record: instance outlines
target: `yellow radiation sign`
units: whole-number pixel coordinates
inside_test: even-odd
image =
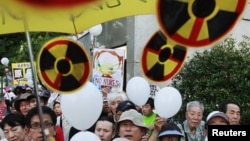
[[[90,59],[82,44],[78,43],[78,42],[68,38],[57,38],[48,42],[41,48],[37,62],[38,72],[40,79],[46,87],[50,88],[50,89],[63,94],[71,92],[80,88],[89,80],[91,69],[91,64]]]
[[[149,80],[153,82],[165,82],[170,79],[178,73],[185,61],[187,53],[187,48],[183,46],[173,43],[170,41],[159,31],[154,34],[148,42],[144,48],[142,53],[141,62],[143,73],[145,77]]]
[[[161,29],[166,36],[171,39],[180,44],[187,46],[194,47],[198,47],[207,46],[216,43],[228,34],[240,19],[247,5],[248,0],[194,0],[157,0],[157,18]]]

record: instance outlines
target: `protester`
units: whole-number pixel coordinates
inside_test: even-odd
[[[6,140],[11,141],[17,140],[20,141],[30,141],[28,137],[25,133],[25,120],[24,116],[18,113],[10,113],[2,120],[1,124],[1,128],[3,129]]]
[[[17,97],[14,93],[13,91],[12,93],[11,87],[7,86],[5,89],[4,100],[5,98],[5,103],[7,107],[7,113],[10,113],[11,111],[11,101]]]
[[[155,107],[154,106],[154,99],[150,97],[145,104],[145,105],[142,106],[142,110],[143,120],[144,124],[148,127],[149,131],[148,133],[151,135],[154,128],[154,122],[157,116],[156,112],[155,114],[154,111]]]
[[[38,97],[40,101],[40,106],[48,106],[48,100],[50,96],[50,91],[48,90],[44,90],[40,92],[39,93],[36,97],[36,95],[35,94],[31,94],[27,97],[27,101],[28,100],[30,104],[30,108],[36,107],[37,105],[37,97],[38,95]]]
[[[62,113],[60,101],[59,102],[56,98],[56,102],[55,100],[53,106],[53,111],[54,111],[57,117],[57,121],[56,125],[60,126],[62,128],[64,136],[64,139],[67,141],[69,138],[69,133],[72,126],[66,119],[64,115]]]
[[[186,119],[183,123],[179,124],[178,125],[181,130],[182,130],[182,134],[185,136],[180,139],[183,141],[204,141],[205,139],[205,123],[206,122],[202,121],[204,109],[204,105],[198,101],[190,101],[192,102],[188,102],[186,106],[186,111],[185,115]]]
[[[94,133],[98,136],[100,137],[101,141],[112,141],[112,137],[113,139],[115,135],[115,124],[114,120],[110,117],[106,116],[103,116],[101,117],[96,121],[95,126]]]
[[[214,111],[208,114],[210,115],[207,116],[206,123],[206,127],[209,125],[229,125],[229,120],[228,116],[224,113],[219,111]]]
[[[25,88],[26,87],[22,86],[19,85],[15,87],[13,91],[16,96],[19,97],[26,92]]]
[[[128,98],[125,93],[117,93],[113,92],[115,93],[109,93],[107,99],[108,97],[108,101],[111,112],[115,122],[118,121],[116,117],[116,110],[119,103],[123,101],[128,100]]]
[[[53,110],[58,118],[59,117],[62,115],[61,105],[59,101],[55,101],[53,105]]]
[[[27,98],[27,99],[29,102],[30,108],[36,107],[37,105],[37,99],[35,94],[30,94]]]
[[[240,105],[237,103],[232,101],[228,101],[228,102],[223,103],[220,107],[219,111],[223,112],[228,116],[230,125],[239,125],[240,123],[241,116],[241,112]]]
[[[142,114],[137,111],[133,109],[130,109],[130,110],[123,112],[118,122],[117,123],[117,138],[125,138],[132,141],[147,141],[149,137],[149,136],[147,133],[148,130],[146,126],[143,122],[142,119]]]
[[[207,117],[205,127],[206,136],[205,140],[207,141],[208,140],[207,135],[208,137],[208,126],[211,125],[229,125],[229,120],[226,114],[222,112],[218,111],[214,111],[210,113],[209,114]]]
[[[159,136],[158,134],[158,139],[159,137],[160,141],[181,141],[181,137],[183,137],[183,133],[182,135],[180,128],[174,123],[166,123],[162,126]]]
[[[129,100],[125,100],[125,101],[120,102],[117,107],[116,112],[116,120],[119,120],[121,115],[123,112],[128,110],[133,109],[137,110],[136,107],[136,106],[133,102]]]
[[[27,134],[32,141],[43,141],[47,139],[48,138],[55,138],[55,141],[64,141],[63,133],[60,127],[58,126],[56,126],[56,116],[53,110],[50,108],[46,106],[42,106],[39,108],[40,107],[35,107],[31,109],[28,113],[26,117],[26,122]],[[41,129],[41,123],[39,114],[39,110],[40,108],[42,109],[42,113],[43,125],[45,129]],[[43,132],[44,130],[44,134],[46,137],[46,139],[44,139]]]
[[[104,116],[112,116],[112,114],[109,106],[107,97],[103,97],[103,106],[101,115]]]
[[[27,98],[32,94],[26,93],[22,94],[21,93],[20,97],[17,98],[14,103],[14,106],[17,112],[21,113],[23,116],[26,116],[28,112],[30,109],[29,100]]]
[[[49,99],[51,94],[50,90],[46,90],[48,89],[41,91],[38,95],[40,99],[40,102],[42,106],[45,105],[43,106],[48,106],[48,99]]]

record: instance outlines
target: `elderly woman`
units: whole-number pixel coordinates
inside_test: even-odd
[[[182,132],[184,136],[185,137],[182,137],[181,141],[204,141],[205,139],[205,123],[206,122],[202,121],[204,109],[204,105],[198,101],[190,101],[192,102],[188,102],[186,107],[186,111],[185,115],[186,119],[182,124],[178,124],[179,128],[181,128]]]
[[[108,99],[108,103],[110,107],[111,112],[113,116],[115,122],[119,120],[117,119],[120,117],[117,117],[116,112],[119,102],[120,103],[123,101],[128,100],[128,98],[126,94],[124,93],[109,93],[107,99]]]
[[[130,109],[130,110],[123,112],[118,122],[117,123],[117,137],[120,138],[125,138],[132,141],[148,141],[149,135],[147,135],[148,128],[146,126],[143,122],[142,117],[142,115],[137,111],[133,109]]]

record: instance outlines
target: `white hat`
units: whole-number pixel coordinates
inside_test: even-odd
[[[229,123],[229,120],[226,114],[222,112],[218,111],[214,111],[210,113],[207,117],[206,122],[210,122],[208,121],[215,117],[220,117],[226,120],[227,123]]]
[[[130,141],[128,139],[124,138],[115,138],[115,139],[111,141]]]
[[[147,128],[145,124],[143,123],[143,119],[141,114],[137,111],[133,109],[131,109],[122,113],[120,118],[118,122],[119,123],[126,120],[131,120],[129,121],[133,122],[133,124],[140,127]]]

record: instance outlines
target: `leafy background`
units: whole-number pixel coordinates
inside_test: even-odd
[[[250,37],[244,36],[242,41],[238,42],[234,38],[230,37],[227,38],[222,42],[214,47],[206,50],[202,52],[196,52],[192,58],[191,57],[187,63],[186,62],[180,72],[172,79],[173,83],[171,85],[179,90],[182,95],[183,100],[183,104],[181,110],[174,118],[178,121],[184,121],[185,117],[186,105],[189,101],[197,100],[203,103],[205,107],[204,120],[211,111],[218,110],[219,106],[224,102],[228,100],[230,101],[234,101],[240,104],[242,113],[241,124],[250,124],[250,90],[249,92],[250,84]]]

